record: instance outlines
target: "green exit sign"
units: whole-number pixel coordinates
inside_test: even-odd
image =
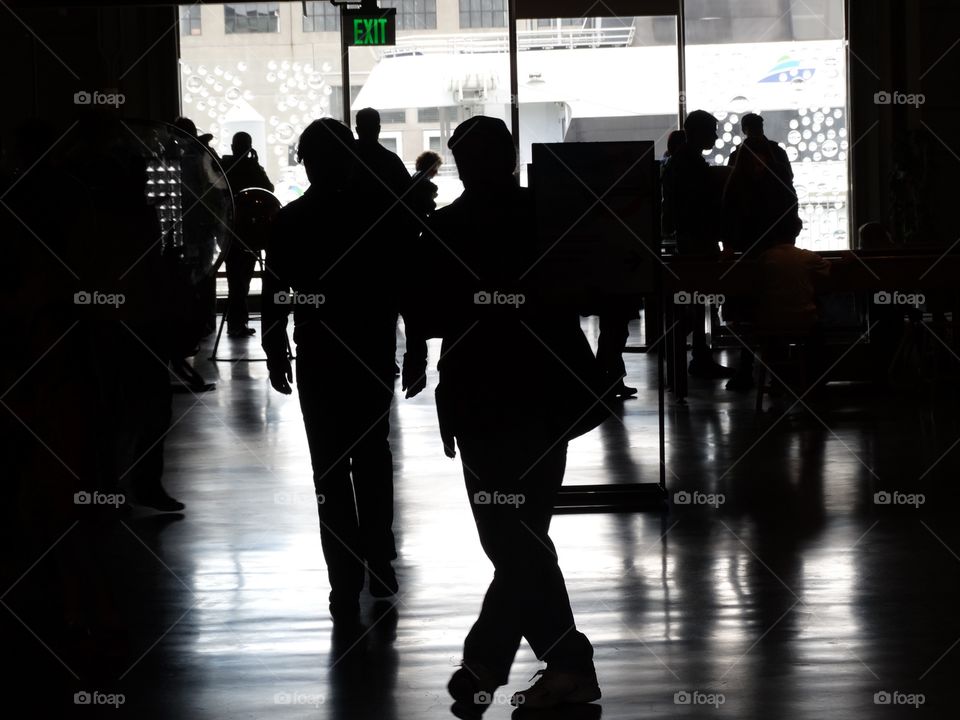
[[[376,46],[392,46],[396,44],[396,8],[378,10],[374,12],[354,11],[345,11],[343,17],[343,27],[344,39],[347,46],[371,47]]]

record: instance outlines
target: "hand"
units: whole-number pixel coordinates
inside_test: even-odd
[[[412,359],[408,353],[404,353],[403,364],[401,378],[401,384],[402,390],[406,391],[405,398],[413,398],[426,388],[426,362],[425,358]]]
[[[456,458],[455,439],[454,435],[445,434],[441,431],[441,437],[445,456],[449,458]]]
[[[283,394],[288,395],[292,393],[293,374],[291,365],[289,359],[285,359],[275,363],[271,363],[272,367],[270,371],[270,383],[275,390]]]

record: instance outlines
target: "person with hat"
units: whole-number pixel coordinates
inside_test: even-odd
[[[482,547],[495,569],[478,618],[464,641],[463,662],[448,683],[455,715],[472,718],[486,710],[497,687],[507,682],[514,657],[524,637],[545,666],[534,685],[513,695],[511,703],[529,709],[590,702],[600,698],[591,642],[576,626],[565,584],[549,531],[555,500],[564,476],[568,440],[591,428],[598,421],[584,422],[603,402],[584,385],[601,385],[602,374],[580,328],[577,310],[548,303],[542,294],[532,193],[518,186],[515,176],[517,157],[512,137],[503,120],[477,115],[459,125],[448,142],[465,189],[456,202],[431,214],[419,245],[422,254],[413,265],[424,273],[417,286],[423,294],[407,322],[407,338],[442,337],[436,398],[443,449],[448,458],[460,452],[466,489]],[[425,358],[417,359],[409,348],[403,369],[409,396],[420,391]]]

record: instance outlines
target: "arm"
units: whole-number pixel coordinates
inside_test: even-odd
[[[282,261],[283,248],[282,223],[275,221],[271,231],[266,250],[262,283],[262,346],[267,356],[267,361],[271,384],[275,390],[284,394],[291,394],[293,378],[288,348],[287,333],[287,321],[291,305],[278,302],[290,289],[289,282],[283,280]]]
[[[259,185],[260,187],[274,193],[275,186],[269,179],[263,167],[258,164],[257,169],[259,176]]]

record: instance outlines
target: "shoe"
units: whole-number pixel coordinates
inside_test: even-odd
[[[635,396],[638,392],[637,388],[633,387],[627,386],[622,382],[612,390],[613,395],[619,398],[626,398]]]
[[[334,595],[332,592],[330,596],[329,608],[332,620],[336,624],[352,624],[358,622],[358,618],[360,610],[359,597],[353,594],[345,595]]]
[[[368,565],[369,581],[369,590],[372,596],[376,598],[386,598],[395,595],[398,591],[398,583],[394,569],[389,563],[382,565]]]
[[[136,494],[136,503],[142,506],[148,507],[163,512],[178,512],[185,509],[185,505],[170,496],[161,485],[156,488],[147,492],[140,492]]]
[[[243,328],[228,329],[227,335],[234,338],[239,337],[248,337],[252,336],[256,334],[256,330],[252,328],[246,327],[241,327]]]
[[[752,376],[744,373],[738,373],[728,380],[724,387],[727,390],[739,392],[747,392],[753,389],[754,385],[754,380]]]
[[[511,698],[511,705],[528,709],[547,709],[570,704],[589,703],[600,699],[601,694],[595,673],[576,673],[547,669],[538,670],[534,677],[540,676],[534,685],[526,690],[515,693]]]
[[[695,359],[690,362],[688,369],[689,374],[694,377],[711,379],[724,378],[730,378],[735,374],[735,370],[717,363],[711,359],[704,360],[700,359]]]
[[[462,719],[479,718],[492,703],[494,693],[499,685],[491,672],[483,664],[464,661],[459,669],[452,675],[447,687],[449,694],[455,701],[451,709],[454,715]]]

